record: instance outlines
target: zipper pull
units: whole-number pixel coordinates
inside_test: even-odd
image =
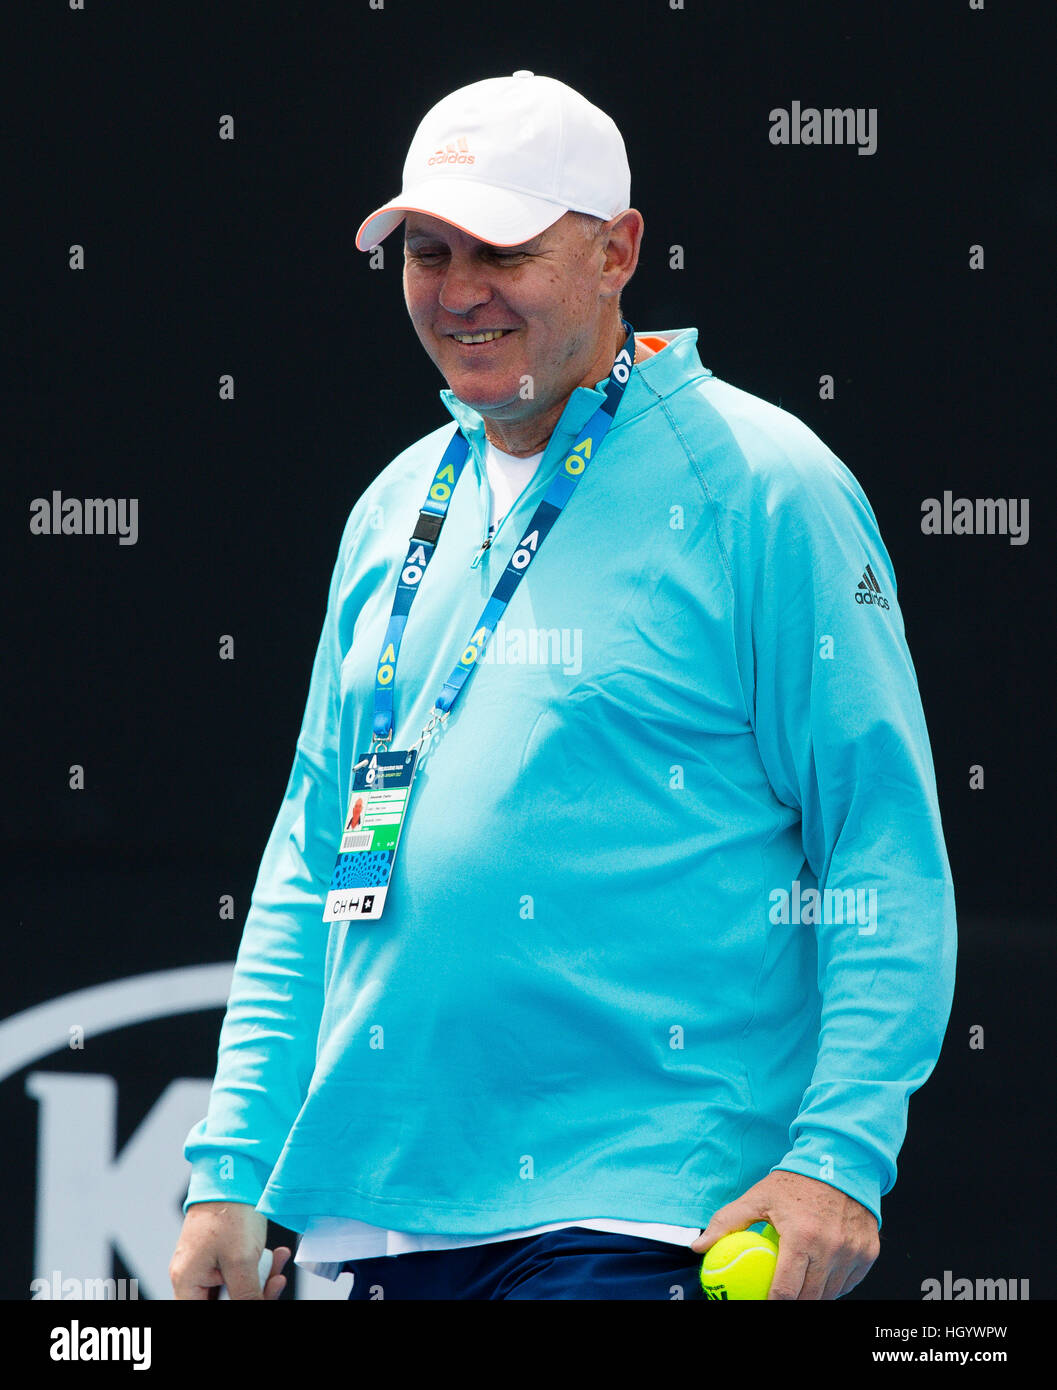
[[[478,568],[485,552],[492,544],[491,538],[487,538],[475,554],[471,562],[471,568],[475,569]]]

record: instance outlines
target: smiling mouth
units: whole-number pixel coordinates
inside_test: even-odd
[[[471,345],[491,342],[505,336],[513,330],[496,329],[477,333],[455,333],[448,335],[462,345]]]

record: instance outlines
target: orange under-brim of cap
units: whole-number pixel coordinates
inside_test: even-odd
[[[487,185],[478,181],[448,177],[420,184],[404,202],[401,195],[367,216],[356,233],[356,247],[362,251],[371,250],[389,235],[410,212],[417,212],[447,222],[475,238],[494,245],[515,246],[530,240],[562,217],[570,209],[555,202],[522,192]]]

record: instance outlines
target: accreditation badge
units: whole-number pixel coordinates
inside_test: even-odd
[[[327,922],[377,919],[381,917],[412,786],[419,749],[387,750],[361,754],[354,765],[352,787],[340,847],[327,895],[322,921]]]

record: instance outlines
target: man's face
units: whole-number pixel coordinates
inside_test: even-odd
[[[609,356],[591,384],[605,376],[611,365],[616,343],[601,341],[605,298],[601,296],[606,237],[588,240],[577,221],[567,214],[534,239],[517,247],[498,247],[474,238],[447,222],[414,212],[406,218],[404,286],[408,311],[422,344],[456,396],[487,418],[520,423],[554,412],[595,367],[608,348]],[[466,337],[500,331],[498,339],[468,343]]]

